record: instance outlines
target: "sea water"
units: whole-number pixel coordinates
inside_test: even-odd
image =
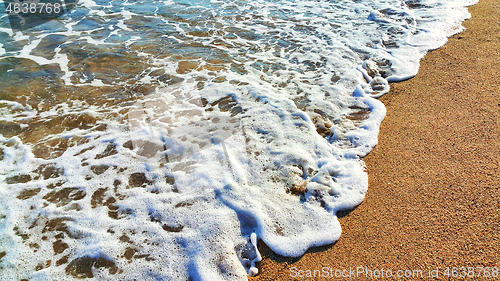
[[[336,214],[361,203],[369,185],[362,158],[376,145],[379,126],[385,115],[385,107],[376,98],[388,92],[390,83],[414,77],[424,54],[443,45],[448,37],[463,30],[461,22],[469,17],[466,7],[477,0],[299,0],[219,1],[215,0],[117,1],[84,0],[64,16],[20,32],[11,30],[5,12],[0,19],[0,280],[64,280],[92,277],[107,280],[243,280],[259,271],[255,265],[261,258],[256,245],[260,239],[280,256],[299,257],[309,248],[335,242],[342,232]]]

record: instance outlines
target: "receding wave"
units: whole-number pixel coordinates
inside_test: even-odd
[[[362,159],[377,143],[378,128],[386,113],[383,104],[375,99],[389,91],[389,83],[409,79],[417,73],[420,60],[427,51],[442,46],[449,36],[462,30],[461,22],[469,16],[465,7],[476,2],[436,0],[308,1],[100,1],[84,0],[63,16],[19,33],[11,31],[6,14],[0,20],[0,272],[11,279],[56,280],[93,277],[108,280],[245,280],[247,275],[256,275],[260,255],[255,244],[260,239],[279,255],[298,257],[311,247],[334,243],[342,232],[335,213],[361,204],[369,184]]]

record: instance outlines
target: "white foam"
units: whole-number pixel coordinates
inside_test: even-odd
[[[401,1],[261,1],[246,2],[206,1],[184,8],[188,3],[158,2],[154,10],[143,1],[100,5],[93,1],[84,1],[62,20],[67,30],[53,33],[69,37],[65,43],[54,48],[55,56],[51,60],[33,53],[48,33],[12,34],[2,46],[26,41],[25,47],[7,49],[2,56],[29,59],[40,65],[58,64],[65,85],[83,89],[108,86],[148,85],[156,90],[138,98],[101,97],[106,106],[89,105],[86,101],[72,100],[41,104],[32,109],[17,102],[1,102],[0,120],[27,126],[29,120],[50,121],[59,118],[70,120],[84,114],[96,119],[96,128],[77,127],[44,135],[35,144],[22,143],[18,137],[0,139],[4,156],[0,163],[0,215],[0,242],[8,254],[1,260],[2,274],[14,279],[55,280],[72,280],[65,270],[82,258],[109,260],[118,268],[93,268],[95,278],[110,280],[130,279],[151,280],[243,280],[258,273],[256,263],[262,259],[256,246],[259,238],[279,255],[298,257],[311,247],[333,243],[340,237],[341,229],[336,213],[361,204],[368,187],[368,178],[362,158],[376,145],[380,125],[386,112],[382,103],[374,98],[388,93],[389,83],[409,79],[417,73],[420,60],[428,50],[440,47],[450,35],[462,30],[460,23],[469,16],[465,7],[475,1],[425,1],[426,8],[410,9]],[[71,42],[90,50],[115,52],[148,66],[124,82],[118,78],[82,80],[76,82]],[[46,159],[36,158],[33,150],[54,140],[83,140],[68,143],[63,155]],[[91,24],[75,26],[87,18],[81,15],[103,19],[98,28]],[[55,253],[53,244],[59,238],[69,247],[61,253]],[[17,198],[21,191],[39,189],[38,193],[23,200]],[[44,177],[39,165],[48,165],[59,172]],[[48,230],[47,221],[62,220],[59,230]],[[54,192],[69,192],[74,200],[57,199]],[[53,265],[38,271],[34,268],[50,259]],[[16,176],[31,176],[31,182],[15,182]],[[67,255],[68,263],[57,267],[54,263]],[[28,244],[37,242],[36,252]]]

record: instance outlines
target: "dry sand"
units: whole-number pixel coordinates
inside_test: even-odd
[[[260,248],[264,258],[261,264],[261,274],[252,280],[299,280],[290,277],[292,267],[302,270],[327,268],[340,269],[363,267],[370,269],[412,270],[422,269],[427,280],[427,270],[439,267],[440,279],[448,279],[443,274],[446,267],[477,266],[500,266],[500,24],[500,2],[496,0],[481,0],[478,4],[468,8],[473,18],[463,23],[467,30],[452,37],[444,47],[430,53],[422,60],[419,75],[408,81],[391,85],[392,91],[380,99],[387,106],[387,116],[381,127],[378,146],[365,158],[369,175],[369,189],[364,202],[349,214],[340,219],[343,230],[342,236],[336,244],[311,250],[302,257],[295,259],[278,257],[261,243]],[[307,278],[307,280],[322,280],[322,278]]]

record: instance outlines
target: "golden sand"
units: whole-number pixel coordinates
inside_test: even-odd
[[[446,45],[435,51],[428,53],[422,61],[419,73],[415,78],[408,81],[391,85],[392,91],[380,99],[387,106],[387,116],[381,126],[378,145],[365,159],[369,175],[369,188],[364,202],[349,214],[340,219],[343,230],[342,236],[336,244],[311,250],[300,258],[285,258],[275,255],[261,242],[260,249],[263,256],[259,276],[249,280],[300,280],[290,277],[291,270],[320,270],[324,267],[341,270],[362,267],[373,270],[423,270],[423,279],[428,279],[428,270],[439,268],[439,279],[449,279],[444,275],[446,268],[461,267],[500,267],[500,30],[500,2],[496,0],[482,0],[477,4],[469,8],[472,18],[463,24],[468,30],[452,37]],[[334,280],[331,278],[301,278],[305,280]],[[473,279],[478,280],[479,269],[475,269]],[[359,279],[370,279],[361,274]]]

